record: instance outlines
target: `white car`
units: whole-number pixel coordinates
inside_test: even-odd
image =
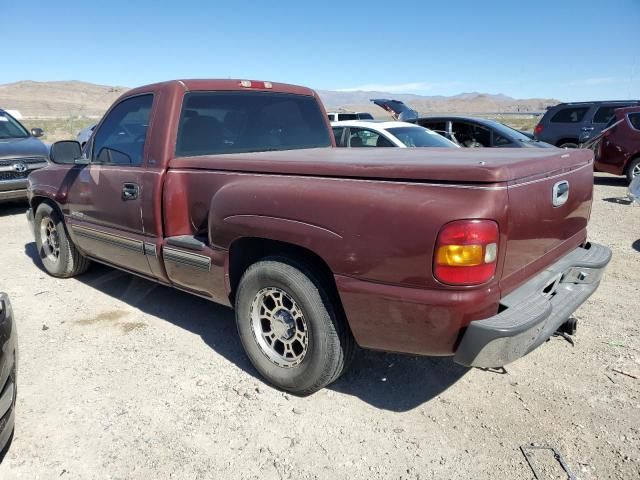
[[[331,123],[337,147],[397,147],[401,148],[418,147],[442,147],[459,148],[458,145],[435,132],[426,128],[410,123],[398,121],[387,121],[383,122],[351,120]]]
[[[328,112],[327,114],[330,121],[332,122],[336,121],[357,120],[373,120],[374,118],[370,113],[362,112]]]

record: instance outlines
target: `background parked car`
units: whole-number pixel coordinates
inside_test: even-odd
[[[48,147],[39,139],[44,133],[42,129],[34,128],[30,132],[18,121],[11,115],[4,110],[0,110],[0,201],[11,200],[26,198],[27,178],[31,171],[47,165]]]
[[[331,122],[335,121],[358,120],[374,120],[373,116],[369,113],[363,112],[328,112],[328,117]]]
[[[425,117],[417,119],[416,123],[439,133],[465,147],[490,147],[513,148],[544,148],[553,147],[550,144],[536,140],[515,129],[493,120],[475,117],[453,116],[441,116],[437,117]]]
[[[397,147],[401,148],[416,147],[459,147],[455,143],[427,129],[410,123],[394,121],[388,122],[362,121],[355,120],[331,123],[337,147]]]
[[[613,117],[601,134],[586,145],[593,149],[595,154],[595,166],[596,170],[617,175],[625,175],[630,183],[634,177],[640,176],[640,107],[630,107],[616,110]]]
[[[632,106],[640,106],[640,101],[634,100],[624,100],[622,101],[606,101],[562,103],[548,109],[534,129],[535,138],[562,148],[577,148],[580,144],[598,135],[605,127],[613,116],[615,109]]]
[[[97,124],[93,124],[79,131],[77,135],[77,140],[81,145],[83,149],[85,145],[90,138]]]
[[[2,459],[11,441],[14,429],[15,419],[16,385],[17,378],[16,373],[17,335],[14,323],[11,305],[7,294],[0,292],[0,397],[0,462]]]
[[[470,147],[539,148],[552,146],[545,143],[537,141],[517,130],[495,121],[481,118],[461,116],[438,116],[420,117],[417,112],[399,100],[377,99],[370,100],[389,112],[394,118],[422,126],[438,133],[461,146]]]

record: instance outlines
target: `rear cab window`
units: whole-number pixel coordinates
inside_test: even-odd
[[[638,113],[632,113],[628,114],[628,118],[631,125],[634,129],[640,131],[640,112],[636,112]]]
[[[583,121],[586,114],[590,107],[567,107],[561,109],[555,113],[551,119],[551,123],[579,123]]]
[[[176,156],[189,156],[286,150],[331,147],[331,139],[325,118],[315,98],[309,96],[275,92],[212,91],[185,93],[179,125],[176,146]]]

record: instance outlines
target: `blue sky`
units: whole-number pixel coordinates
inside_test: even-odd
[[[505,94],[516,97],[554,97],[565,101],[613,98],[640,98],[640,50],[637,37],[640,26],[640,0],[537,0],[524,2],[479,0],[378,2],[321,1],[246,1],[224,2],[185,0],[178,2],[139,0],[61,0],[0,0],[0,27],[4,37],[4,48],[0,49],[0,84],[21,80],[80,80],[109,85],[135,86],[173,78],[218,77],[261,79],[300,84],[319,89],[361,89],[432,95],[449,95],[471,91]]]

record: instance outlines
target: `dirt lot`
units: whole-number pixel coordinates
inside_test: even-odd
[[[640,379],[614,372],[613,368],[640,377],[640,208],[615,202],[627,192],[622,180],[600,175],[597,179],[590,237],[613,248],[614,257],[601,288],[578,313],[579,329],[574,348],[562,338],[554,338],[524,359],[508,366],[506,374],[457,367],[448,359],[422,358],[360,351],[350,371],[334,385],[306,399],[289,396],[264,385],[243,354],[230,310],[112,269],[97,266],[79,279],[55,280],[41,270],[22,205],[0,206],[0,288],[10,293],[19,328],[20,362],[16,436],[0,470],[0,479],[152,479],[184,478],[327,479],[533,478],[518,446],[532,442],[557,446],[574,473],[583,479],[640,478]],[[553,478],[564,478],[550,455],[541,452],[535,456]]]

